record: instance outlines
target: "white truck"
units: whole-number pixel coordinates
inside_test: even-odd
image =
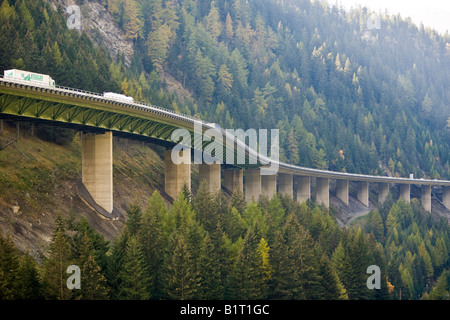
[[[110,92],[104,92],[103,95],[106,98],[112,99],[117,101],[121,101],[130,103],[134,103],[134,98],[121,94]]]
[[[4,70],[4,79],[8,80],[24,82],[29,82],[33,84],[41,85],[49,87],[55,87],[55,81],[48,75],[15,69]]]

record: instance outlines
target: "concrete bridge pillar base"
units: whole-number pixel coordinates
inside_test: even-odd
[[[431,185],[422,185],[421,188],[421,201],[422,205],[426,211],[431,212]]]
[[[307,176],[296,176],[295,181],[296,179],[296,198],[297,202],[301,203],[304,201],[306,201],[311,198],[311,178]]]
[[[410,203],[410,184],[400,184],[400,198],[404,200],[408,203]]]
[[[241,169],[230,169],[228,168],[223,170],[223,180],[225,188],[232,192],[239,190],[243,193],[243,170]]]
[[[201,184],[202,180],[207,185],[209,192],[214,193],[215,193],[221,190],[221,165],[217,163],[213,163],[209,165],[204,163],[199,165],[199,180]]]
[[[288,196],[289,198],[293,198],[293,175],[291,174],[283,173],[279,173],[278,178],[278,190],[279,194],[283,194]]]
[[[106,210],[107,212],[112,213],[113,209],[113,158],[112,149],[113,136],[111,130],[102,134],[82,134],[82,182],[91,195],[95,202]]]
[[[450,210],[450,186],[446,186],[442,187],[442,202],[447,209]]]
[[[267,196],[271,200],[276,193],[277,187],[277,175],[273,174],[275,175],[261,175],[261,189],[262,195]]]
[[[245,172],[245,198],[247,202],[251,202],[252,200],[256,202],[261,194],[261,178],[260,169],[256,168],[252,168],[250,169],[246,169]]]
[[[336,196],[341,200],[347,205],[349,204],[349,181],[347,180],[336,180]]]
[[[369,205],[369,182],[367,181],[360,181],[362,182],[358,182],[357,191],[357,197],[359,201],[363,204],[368,207]]]
[[[172,151],[171,149],[167,149],[164,154],[165,164],[165,192],[171,197],[175,200],[178,196],[182,189],[185,184],[191,190],[191,157],[190,150],[183,150],[179,152],[179,157],[180,163],[176,164],[172,159],[171,155]]]
[[[327,178],[316,178],[316,202],[325,205],[328,209],[329,205],[329,179]]]
[[[387,183],[379,183],[378,186],[378,203],[379,205],[383,204],[386,200],[389,193],[389,184]]]

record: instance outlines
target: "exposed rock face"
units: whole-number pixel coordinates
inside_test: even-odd
[[[117,27],[111,15],[104,6],[96,2],[91,2],[85,1],[83,5],[78,6],[80,9],[80,17],[79,21],[71,20],[68,25],[70,27],[77,27],[77,22],[81,22],[79,31],[86,33],[93,42],[97,45],[102,45],[107,49],[113,59],[119,54],[123,54],[126,65],[129,65],[134,52],[132,40],[126,38],[124,32]],[[77,4],[75,0],[49,0],[50,4],[56,9],[59,4],[67,13],[68,18],[73,17],[75,11],[67,12],[70,6],[76,6]]]

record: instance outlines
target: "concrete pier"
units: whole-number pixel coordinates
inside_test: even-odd
[[[426,211],[431,212],[431,185],[422,185],[421,188],[421,201],[422,205]]]
[[[378,186],[378,205],[382,205],[386,200],[389,193],[389,183],[379,183]]]
[[[260,169],[256,168],[245,169],[244,188],[245,194],[245,198],[247,202],[251,202],[252,200],[256,202],[261,194],[261,178]]]
[[[277,175],[261,175],[261,189],[262,195],[267,196],[271,200],[276,193],[277,191]]]
[[[230,168],[227,168],[223,170],[223,183],[226,189],[227,188],[229,191],[233,192],[239,189],[242,193],[244,189],[243,184],[243,170],[238,168],[234,169]]]
[[[359,201],[363,204],[368,207],[369,205],[369,182],[367,181],[362,181],[357,183],[357,197]]]
[[[329,179],[327,178],[316,178],[316,201],[317,203],[325,205],[327,207],[329,207]]]
[[[450,210],[450,186],[446,186],[442,187],[442,202],[447,209]]]
[[[297,202],[301,203],[304,201],[306,201],[311,198],[311,178],[307,176],[297,176],[295,177],[296,187],[296,198]]]
[[[209,192],[213,193],[217,193],[221,188],[221,165],[218,163],[206,164],[204,163],[199,165],[199,182],[205,182],[208,188]]]
[[[408,203],[410,203],[410,184],[400,184],[400,198],[404,200]]]
[[[97,204],[104,208],[107,212],[111,213],[113,210],[113,158],[112,149],[113,136],[111,130],[102,134],[82,134],[82,182]]]
[[[341,200],[347,205],[349,204],[349,181],[347,180],[336,180],[336,196]]]
[[[280,195],[282,194],[286,195],[291,198],[293,198],[293,175],[291,174],[283,173],[279,173],[278,176],[278,192]]]
[[[175,164],[172,160],[171,155],[172,149],[168,149],[164,151],[165,169],[165,192],[175,200],[177,198],[183,187],[186,184],[189,189],[191,189],[191,169],[190,158],[191,156],[190,151],[180,151],[179,157],[182,160],[180,164]]]

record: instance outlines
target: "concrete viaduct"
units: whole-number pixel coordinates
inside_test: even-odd
[[[82,131],[82,184],[107,218],[114,219],[113,188],[113,135],[143,139],[165,147],[164,159],[165,163],[165,190],[168,195],[175,199],[185,184],[191,188],[191,171],[193,150],[206,151],[213,141],[194,141],[183,151],[179,153],[185,163],[175,164],[171,158],[172,149],[176,144],[171,137],[175,130],[183,128],[194,135],[194,126],[200,124],[203,133],[212,128],[211,124],[156,106],[109,99],[99,94],[59,86],[52,88],[24,82],[6,80],[0,77],[0,134],[3,126],[3,119],[7,118],[49,122]],[[400,198],[410,202],[411,185],[418,185],[421,190],[421,202],[426,211],[431,211],[431,186],[442,186],[442,204],[450,211],[450,181],[388,177],[337,172],[301,167],[281,162],[259,163],[255,164],[249,160],[255,156],[255,151],[246,146],[243,150],[246,162],[240,165],[234,165],[215,163],[211,164],[199,163],[199,180],[205,182],[212,193],[218,191],[223,187],[232,192],[238,189],[243,191],[247,201],[257,200],[261,194],[271,198],[276,193],[285,195],[301,202],[314,197],[316,201],[328,207],[330,202],[330,180],[336,180],[336,196],[346,204],[349,204],[349,185],[352,180],[357,186],[356,197],[363,204],[369,207],[369,183],[377,186],[378,204],[382,204],[386,199],[391,184],[399,184]],[[231,150],[236,157],[239,153],[238,142],[221,130],[224,139],[223,150]],[[270,165],[277,165],[277,174],[265,175],[260,171]],[[312,196],[312,180],[315,180],[315,192]]]

